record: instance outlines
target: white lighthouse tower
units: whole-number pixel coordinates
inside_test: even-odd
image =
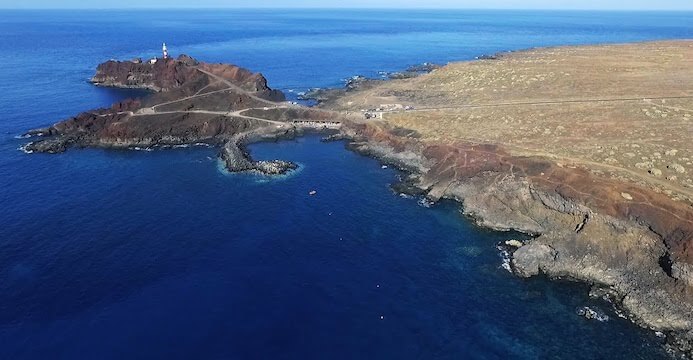
[[[163,42],[162,51],[163,55],[163,59],[167,59],[169,56],[166,44],[164,43]]]

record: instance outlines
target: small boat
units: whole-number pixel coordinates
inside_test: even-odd
[[[309,196],[310,195],[312,196],[317,194],[317,191],[313,190],[309,192]]]

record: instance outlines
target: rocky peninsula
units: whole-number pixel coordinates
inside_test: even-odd
[[[247,141],[273,140],[295,136],[308,129],[338,129],[340,116],[330,111],[302,107],[286,102],[284,94],[269,87],[265,77],[234,65],[202,63],[184,54],[176,58],[162,58],[146,62],[137,59],[130,61],[109,61],[99,65],[91,83],[100,86],[151,90],[150,94],[140,99],[130,99],[114,104],[109,108],[90,110],[48,127],[29,131],[26,135],[42,137],[23,146],[25,152],[40,152],[53,153],[62,152],[71,147],[141,148],[164,147],[202,143],[221,146],[221,158],[230,171],[250,171],[268,174],[280,174],[295,168],[294,164],[284,161],[253,161],[243,149]]]
[[[317,109],[285,103],[282,94],[269,88],[264,77],[232,65],[202,63],[186,56],[149,63],[111,61],[100,65],[93,80],[96,85],[141,88],[155,91],[147,97],[114,104],[111,108],[86,112],[52,126],[28,133],[45,137],[26,145],[25,151],[60,152],[72,146],[125,147],[146,147],[203,142],[221,146],[220,157],[231,171],[285,172],[294,165],[280,160],[269,162],[253,162],[243,147],[249,142],[296,136],[306,129],[341,129],[337,137],[349,139],[349,148],[398,166],[408,172],[407,186],[435,201],[444,198],[460,201],[462,212],[482,226],[501,231],[515,230],[528,234],[532,240],[504,243],[512,257],[511,270],[521,278],[540,275],[592,284],[590,295],[610,301],[638,325],[663,333],[673,356],[693,358],[693,157],[693,40],[650,43],[549,48],[486,56],[475,61],[450,64],[423,75],[375,82],[346,91],[324,94]]]

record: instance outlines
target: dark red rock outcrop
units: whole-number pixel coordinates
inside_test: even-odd
[[[120,147],[183,144],[201,141],[212,142],[222,142],[236,134],[277,124],[271,120],[235,115],[235,111],[256,108],[274,108],[283,106],[278,101],[284,100],[284,94],[268,87],[266,79],[262,76],[234,65],[202,63],[186,55],[182,55],[176,59],[159,59],[147,62],[137,61],[108,61],[99,65],[92,81],[96,85],[148,89],[154,91],[139,99],[128,99],[114,104],[109,108],[97,109],[85,112],[49,127],[30,131],[29,135],[39,135],[52,138],[35,141],[25,146],[25,150],[41,152],[62,152],[70,146],[99,146]]]
[[[97,67],[97,71],[91,81],[97,85],[130,88],[141,88],[156,91],[166,91],[185,83],[189,83],[195,78],[203,75],[187,64],[171,59],[159,59],[155,63],[145,62],[119,61],[111,60],[101,64]]]
[[[217,81],[226,82],[231,85],[252,93],[259,97],[273,101],[285,101],[284,95],[279,91],[269,88],[267,81],[262,74],[254,73],[235,65],[202,63],[186,55],[182,55],[177,59],[158,59],[146,62],[110,60],[99,65],[95,75],[91,80],[95,85],[128,88],[138,88],[147,89],[158,92],[171,90],[183,86],[194,84],[205,86]]]

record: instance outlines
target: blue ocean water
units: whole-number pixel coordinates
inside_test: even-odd
[[[16,149],[25,141],[15,137],[27,129],[48,125],[80,111],[109,104],[132,93],[93,87],[86,82],[97,64],[107,59],[155,56],[164,40],[173,54],[187,53],[205,61],[232,62],[264,73],[274,87],[295,93],[311,87],[339,86],[342,79],[357,74],[372,76],[423,62],[448,62],[501,51],[548,45],[617,42],[693,37],[693,13],[444,11],[247,10],[236,11],[0,11],[0,215],[0,359],[139,359],[162,358],[246,359],[287,358],[516,359],[646,359],[661,358],[660,339],[618,317],[607,303],[589,299],[584,285],[540,279],[520,280],[504,270],[495,245],[516,235],[479,230],[461,216],[455,203],[442,203],[429,209],[388,189],[400,173],[344,149],[344,143],[320,143],[317,136],[250,147],[255,158],[281,158],[301,163],[301,171],[287,177],[269,180],[252,176],[224,174],[216,159],[216,148],[194,148],[147,152],[75,149],[59,155],[25,154]],[[574,314],[582,305],[600,308],[611,318],[608,322],[588,321]]]

